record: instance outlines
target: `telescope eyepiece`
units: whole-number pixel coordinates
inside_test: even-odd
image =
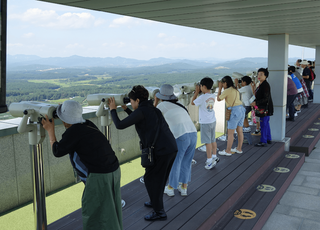
[[[128,97],[124,97],[123,99],[123,103],[126,104],[130,102],[130,98]]]

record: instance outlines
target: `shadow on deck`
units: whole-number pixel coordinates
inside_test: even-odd
[[[126,205],[123,209],[123,223],[124,229],[148,229],[152,230],[159,229],[207,229],[261,229],[279,200],[304,162],[305,152],[297,153],[297,149],[291,148],[289,153],[284,151],[285,144],[281,142],[275,142],[265,147],[255,147],[251,145],[243,144],[243,154],[235,154],[230,157],[219,156],[220,161],[215,168],[207,171],[204,167],[206,153],[196,150],[194,158],[198,163],[192,167],[192,181],[188,184],[188,197],[181,197],[176,189],[174,198],[164,195],[164,204],[168,217],[166,221],[147,222],[143,219],[144,215],[150,213],[151,209],[143,206],[144,202],[149,200],[145,187],[138,179],[122,187],[122,199],[126,200]],[[304,147],[312,150],[320,137],[320,131],[310,131],[309,128],[320,127],[320,105],[311,104],[308,109],[301,112],[294,122],[287,122],[286,136],[291,138],[291,146]],[[82,229],[81,210],[77,211],[49,225],[48,230]],[[226,142],[217,141],[219,150],[225,149]],[[303,138],[304,135],[312,135],[307,132],[312,132],[313,138]],[[259,137],[253,137],[253,143],[259,142]]]

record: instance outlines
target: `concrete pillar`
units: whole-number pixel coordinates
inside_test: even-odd
[[[268,66],[269,74],[268,81],[271,87],[271,92],[274,108],[274,113],[270,120],[270,124],[272,140],[277,141],[283,141],[285,137],[286,113],[287,89],[287,82],[288,54],[289,34],[278,34],[274,35],[268,35]]]
[[[314,96],[313,103],[320,103],[320,45],[317,45],[316,48],[316,55],[315,59],[316,63],[315,64],[315,68],[314,70],[316,75],[316,79],[314,81],[314,90],[313,88]]]

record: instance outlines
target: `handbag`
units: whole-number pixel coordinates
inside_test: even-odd
[[[268,105],[266,106],[262,106],[264,107],[260,106],[261,107],[256,106],[254,108],[255,116],[259,117],[263,117],[268,116]]]
[[[225,114],[226,121],[229,121],[230,119],[231,114],[232,110],[230,108],[230,111],[227,107],[226,109]],[[232,108],[234,104],[237,97],[237,93],[236,92],[236,97],[235,98],[232,106],[231,106]]]
[[[140,141],[141,157],[141,163],[142,167],[150,167],[154,165],[154,146],[159,134],[160,128],[160,119],[158,115],[157,116],[158,118],[157,129],[153,143],[152,142],[151,147],[143,148],[142,149],[142,144]]]

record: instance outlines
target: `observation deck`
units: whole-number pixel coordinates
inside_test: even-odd
[[[143,219],[144,215],[150,213],[151,209],[144,207],[143,203],[149,200],[144,184],[137,179],[121,188],[122,198],[126,201],[126,205],[123,209],[123,223],[124,229],[191,229],[261,229],[305,161],[305,154],[309,155],[320,138],[320,104],[309,104],[309,108],[302,111],[295,122],[286,122],[286,142],[274,142],[266,147],[256,147],[244,144],[243,149],[243,154],[235,154],[230,157],[216,155],[221,159],[216,167],[210,170],[204,169],[205,153],[197,150],[194,158],[197,162],[192,168],[192,179],[188,186],[188,197],[181,197],[177,189],[173,198],[164,194],[164,204],[168,217],[166,221],[147,222]],[[81,209],[80,209],[49,225],[47,229],[52,230],[82,229]],[[226,142],[217,140],[219,150],[226,149]],[[253,136],[254,143],[259,141],[259,137]]]

